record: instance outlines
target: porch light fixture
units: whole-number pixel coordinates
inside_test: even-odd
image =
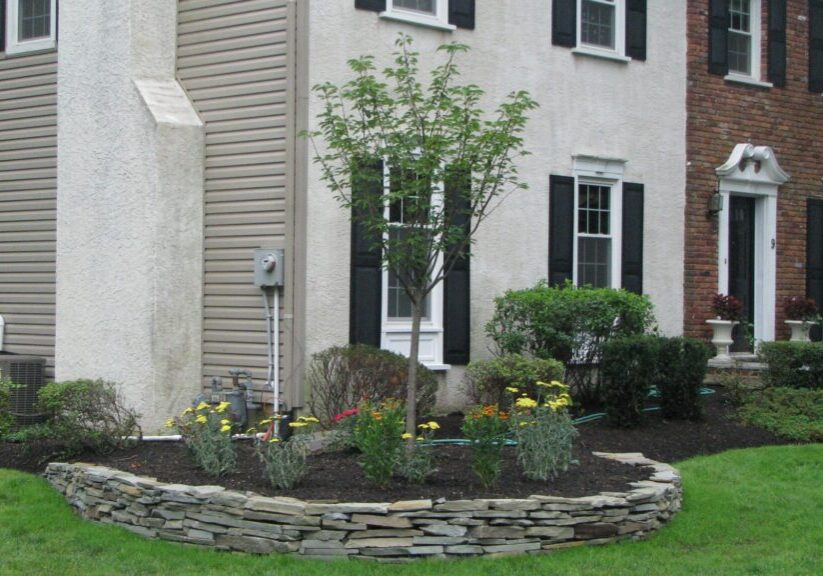
[[[723,196],[718,192],[714,192],[710,197],[708,206],[707,215],[710,217],[716,217],[723,209]]]

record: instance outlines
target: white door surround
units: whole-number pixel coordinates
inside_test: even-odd
[[[755,146],[745,142],[736,145],[726,162],[716,169],[719,184],[718,191],[722,197],[722,208],[719,213],[718,240],[718,293],[728,294],[729,264],[729,230],[730,196],[746,196],[755,198],[755,215],[754,330],[755,342],[774,340],[775,335],[777,200],[779,186],[788,181],[790,176],[781,169],[772,149],[767,146]]]

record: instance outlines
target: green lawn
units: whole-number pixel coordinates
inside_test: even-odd
[[[108,575],[118,574],[207,575],[317,574],[322,576],[379,574],[428,576],[433,571],[446,571],[450,575],[500,574],[625,575],[773,574],[782,575],[820,574],[823,568],[823,444],[741,450],[679,463],[685,479],[685,506],[670,525],[648,541],[575,549],[550,555],[452,561],[432,561],[407,565],[380,565],[358,561],[318,562],[289,557],[258,557],[215,552],[161,542],[148,541],[117,528],[92,524],[76,518],[61,496],[50,490],[45,482],[30,475],[0,469],[0,574]]]

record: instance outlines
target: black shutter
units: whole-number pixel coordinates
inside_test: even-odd
[[[448,364],[461,365],[468,364],[470,357],[470,262],[468,245],[456,260],[451,270],[444,280],[444,307],[443,311],[444,331],[444,362]],[[470,209],[470,200],[465,194],[471,187],[470,176],[465,173],[452,173],[447,178],[444,186],[446,206],[449,221],[458,226],[462,226],[468,235],[471,226]]]
[[[643,184],[623,182],[622,234],[622,242],[621,255],[622,269],[621,286],[628,291],[641,294],[643,289],[643,245],[644,211],[644,188]]]
[[[823,200],[817,199],[809,199],[807,205],[807,219],[806,274],[806,288],[807,296],[815,300],[819,306],[823,306]],[[811,332],[812,340],[821,341],[821,326],[814,326]]]
[[[380,347],[382,288],[382,257],[379,239],[358,222],[360,213],[358,207],[352,207],[350,299],[350,342],[368,344],[376,347]],[[352,195],[368,194],[383,195],[382,171],[382,162],[377,162],[368,166],[366,170],[352,181]]]
[[[823,0],[809,0],[809,90],[813,92],[823,92]]]
[[[386,0],[355,0],[355,8],[360,9],[381,12],[386,10]]]
[[[552,0],[552,44],[567,47],[576,47],[576,20],[577,16],[576,12],[577,0]]]
[[[449,15],[448,19],[449,23],[460,28],[471,29],[475,29],[475,0],[449,0]]]
[[[646,9],[646,0],[628,0],[626,18],[626,55],[634,59],[641,60],[646,60],[646,30],[647,26]]]
[[[729,9],[728,0],[711,0],[709,14],[709,72],[715,74],[724,75],[728,74],[728,43]]]
[[[6,18],[6,2],[0,0],[0,52],[5,52],[6,48],[5,45],[5,32],[6,26],[5,22]]]
[[[574,178],[551,175],[550,180],[549,251],[549,283],[553,286],[561,285],[567,280],[573,280],[574,213],[575,197]]]
[[[786,80],[786,0],[768,0],[768,80],[776,87],[784,87]]]

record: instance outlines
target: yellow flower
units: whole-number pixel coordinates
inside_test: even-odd
[[[297,421],[299,422],[290,422],[288,425],[289,427],[296,428],[304,427],[308,425],[307,423]]]
[[[515,400],[515,405],[517,408],[528,409],[536,407],[538,405],[537,401],[527,397],[522,397]]]
[[[196,410],[199,411],[209,409],[210,405],[207,403],[202,401],[197,405]]]
[[[222,427],[221,425],[220,431],[224,433],[232,431],[231,430],[231,426],[229,425],[223,425]]]
[[[188,407],[183,411],[183,415],[185,415],[192,414],[194,411],[194,409],[190,407]]]
[[[269,443],[276,443],[280,442],[280,439],[276,437],[275,437],[271,439],[270,438]]]
[[[504,389],[508,392],[513,393],[519,393],[520,391],[518,388],[514,387],[507,387]]]
[[[551,384],[545,382],[539,381],[537,381],[536,384],[537,386],[544,387],[551,387]]]
[[[438,423],[434,421],[429,421],[427,424],[431,430],[436,430],[440,429],[440,427]]]
[[[271,417],[266,419],[262,420],[259,423],[260,426],[264,427],[269,425],[272,421]]]
[[[255,428],[250,428],[246,430],[245,434],[250,436],[255,435],[257,431],[256,430]]]
[[[195,421],[199,424],[206,424],[207,422],[207,417],[204,415],[198,415]]]
[[[225,410],[229,408],[231,404],[230,403],[230,402],[225,401],[220,403],[219,403],[217,407],[215,408],[216,412],[221,413],[225,412]]]
[[[426,439],[422,436],[419,436],[415,439],[418,441],[422,441]]]
[[[165,425],[166,428],[173,428],[175,424],[173,419],[171,418],[170,418],[166,420]]]
[[[430,428],[429,424],[424,423],[424,424],[417,425],[419,426],[417,427],[424,430],[428,430]]]
[[[318,419],[312,416],[300,416],[299,418],[298,416],[298,421],[309,423],[319,423]]]
[[[229,425],[231,424],[231,420],[227,419],[223,419],[220,421],[221,425]]]
[[[401,438],[405,440],[409,439],[413,437],[413,435],[407,432],[401,435]]]

